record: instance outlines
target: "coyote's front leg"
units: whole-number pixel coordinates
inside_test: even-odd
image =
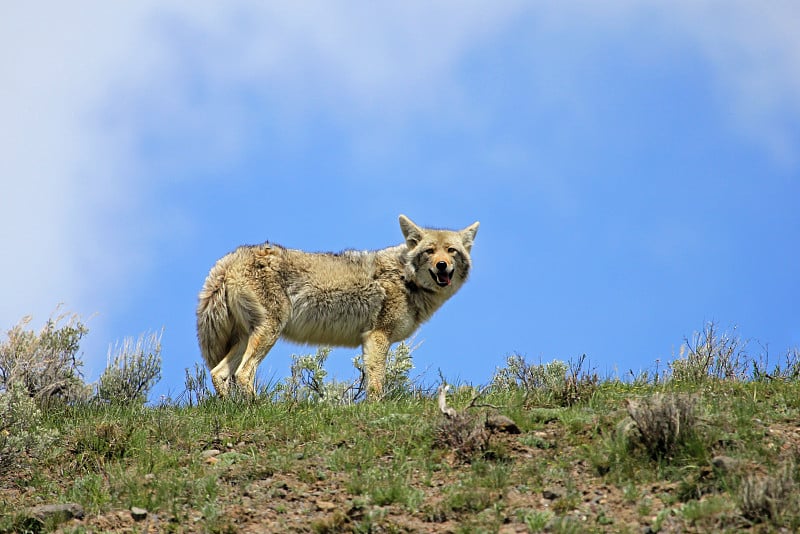
[[[363,335],[363,345],[364,359],[367,376],[367,396],[368,400],[379,400],[383,393],[383,388],[386,372],[386,364],[389,348],[391,344],[388,337],[384,332],[377,330],[372,330]]]

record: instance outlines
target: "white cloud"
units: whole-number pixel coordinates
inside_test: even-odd
[[[736,124],[743,133],[756,142],[766,147],[779,162],[794,167],[800,160],[796,125],[800,119],[800,31],[800,4],[791,0],[781,0],[765,3],[753,3],[746,0],[707,2],[696,2],[685,0],[679,10],[681,22],[709,60],[714,72],[721,97],[725,100]]]
[[[356,121],[390,120],[400,124],[432,107],[447,107],[457,117],[464,105],[459,68],[466,54],[522,17],[542,15],[544,24],[572,24],[577,16],[588,29],[587,20],[616,24],[640,13],[640,2],[622,2],[611,12],[606,5],[577,2],[563,16],[550,4],[470,2],[370,4],[238,2],[153,2],[111,3],[101,1],[12,3],[5,7],[0,23],[0,69],[2,76],[0,155],[3,189],[0,199],[0,234],[5,250],[0,272],[4,303],[0,311],[0,323],[10,325],[25,313],[48,314],[59,300],[82,313],[102,312],[111,291],[148,264],[153,230],[138,225],[136,216],[152,184],[138,176],[137,143],[141,127],[198,137],[197,145],[210,149],[205,159],[237,157],[251,119],[238,95],[244,86],[263,98],[278,98],[285,117],[302,117],[310,110]],[[681,29],[709,59],[738,125],[783,160],[794,161],[798,150],[785,121],[800,118],[800,38],[797,3],[790,0],[756,5],[749,2],[687,2],[647,8]],[[196,104],[197,76],[201,77],[204,107]]]
[[[235,157],[248,121],[246,110],[237,99],[237,86],[263,87],[306,98],[286,98],[289,113],[303,113],[300,102],[322,98],[321,107],[335,107],[338,99],[357,109],[386,111],[386,101],[398,99],[409,107],[435,93],[431,87],[446,83],[461,50],[505,14],[489,4],[443,4],[435,8],[397,6],[380,11],[368,4],[343,12],[330,4],[224,3],[139,2],[126,4],[86,1],[65,4],[53,2],[18,3],[5,8],[0,24],[0,62],[5,86],[0,104],[0,155],[4,184],[0,202],[0,234],[8,258],[0,268],[4,303],[0,312],[0,322],[8,326],[29,312],[42,319],[61,301],[82,314],[101,312],[111,303],[113,290],[148,264],[152,235],[136,216],[152,185],[137,174],[140,127],[199,136],[198,146],[218,149],[203,158]],[[202,76],[211,106],[197,110],[191,95],[195,76]]]
[[[103,259],[85,253],[97,242],[97,232],[92,226],[94,212],[100,208],[109,188],[117,194],[128,189],[125,183],[114,184],[104,172],[114,167],[114,147],[105,143],[89,125],[91,115],[126,44],[123,31],[116,42],[104,20],[111,14],[98,3],[95,10],[83,11],[72,5],[56,3],[46,6],[29,3],[16,3],[5,8],[0,27],[0,67],[3,73],[3,92],[0,104],[3,127],[0,131],[0,158],[3,176],[3,193],[0,197],[0,230],[7,260],[0,269],[4,304],[0,313],[0,321],[9,326],[25,314],[47,315],[60,300],[75,305],[81,301],[89,279],[102,271]]]
[[[638,0],[623,0],[611,3],[600,3],[589,0],[577,0],[567,3],[552,3],[536,8],[549,26],[561,27],[579,26],[589,32],[603,30],[617,37],[627,31],[636,31],[646,42],[656,38],[660,41],[638,43],[642,46],[673,46],[695,52],[706,61],[710,71],[709,76],[717,91],[719,107],[729,115],[732,126],[742,135],[763,148],[780,164],[795,168],[800,163],[797,124],[800,119],[800,28],[800,4],[793,0],[779,0],[763,3],[740,0],[680,0],[676,2],[642,2]]]
[[[252,111],[248,106],[269,102],[271,115],[286,128],[285,137],[303,139],[309,117],[323,117],[336,121],[350,134],[371,136],[363,130],[389,130],[391,125],[403,125],[414,119],[414,114],[434,108],[458,109],[461,96],[455,73],[466,51],[479,47],[484,39],[502,29],[522,7],[520,3],[450,2],[435,4],[336,4],[323,2],[296,4],[242,2],[221,4],[193,4],[191,10],[170,6],[151,19],[151,32],[165,48],[158,74],[131,80],[143,108],[151,112],[133,117],[142,129],[160,130],[162,136],[187,136],[210,149],[209,159],[237,156]]]

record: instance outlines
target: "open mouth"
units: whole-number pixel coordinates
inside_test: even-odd
[[[446,271],[437,271],[429,270],[435,282],[441,287],[445,287],[451,285],[451,274]]]

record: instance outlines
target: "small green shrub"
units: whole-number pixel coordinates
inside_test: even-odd
[[[412,353],[419,345],[414,346],[404,341],[399,343],[392,349],[388,353],[387,357],[386,374],[384,384],[384,398],[396,398],[413,392],[416,386],[410,376],[413,366]],[[362,354],[353,359],[353,363],[361,376],[361,384],[365,384],[366,374]]]
[[[162,333],[141,334],[136,342],[131,338],[126,338],[121,344],[109,350],[108,365],[100,377],[97,387],[97,398],[102,401],[113,404],[119,404],[142,403],[146,401],[148,393],[152,387],[161,377],[161,339]]]
[[[545,364],[531,364],[521,355],[513,354],[507,357],[505,367],[497,368],[491,382],[493,388],[500,391],[507,391],[515,389],[520,389],[527,392],[537,390],[552,390],[557,389],[563,384],[569,367],[567,363],[560,360],[554,360]]]
[[[206,367],[201,364],[195,362],[193,372],[188,368],[185,369],[185,391],[183,395],[186,399],[189,406],[198,405],[202,402],[211,397],[211,392],[208,384]]]
[[[524,523],[529,532],[536,533],[546,531],[547,527],[555,517],[555,514],[549,510],[521,510],[517,512],[518,520]]]
[[[327,397],[325,381],[327,374],[324,365],[331,351],[331,347],[319,347],[315,354],[298,355],[292,354],[291,358],[290,375],[283,383],[280,388],[284,400],[291,402],[318,402]]]
[[[36,402],[30,395],[26,387],[18,384],[10,384],[4,391],[0,391],[0,475],[5,470],[21,465],[25,465],[28,461],[39,457],[49,450],[57,438],[57,431],[45,428],[42,424],[42,413]]]
[[[83,363],[78,354],[80,340],[88,332],[88,328],[80,321],[76,314],[64,314],[50,317],[38,333],[27,327],[33,318],[29,316],[25,317],[7,333],[7,339],[0,344],[0,392],[9,390],[12,384],[16,387],[22,387],[29,397],[35,398],[41,407],[60,402],[71,403],[88,399],[91,389],[84,382],[81,370]]]
[[[279,386],[280,394],[283,400],[295,403],[300,402],[324,402],[334,404],[350,404],[364,399],[366,395],[366,369],[361,354],[352,359],[358,375],[355,379],[348,381],[327,380],[328,373],[325,368],[325,364],[331,351],[331,347],[319,347],[315,354],[293,355],[290,370],[290,376]],[[404,341],[388,352],[384,388],[384,398],[399,397],[413,392],[415,385],[409,374],[413,368],[412,353],[416,349]]]
[[[490,384],[491,388],[496,392],[523,391],[526,403],[549,404],[566,407],[589,400],[596,390],[600,380],[596,373],[583,371],[583,366],[586,360],[585,355],[568,362],[554,360],[545,364],[534,364],[527,362],[523,356],[514,354],[506,358],[506,366],[497,368]]]
[[[753,368],[753,379],[758,381],[769,380],[779,380],[792,381],[800,379],[800,349],[796,348],[786,351],[783,362],[779,362],[774,365],[770,371],[769,366],[769,359],[768,354],[764,354],[757,360],[753,360],[752,364]]]
[[[709,379],[726,380],[745,380],[748,376],[750,360],[747,355],[745,350],[747,342],[743,341],[737,336],[727,332],[719,333],[716,324],[709,321],[701,332],[696,332],[691,339],[685,339],[679,353],[679,357],[670,363],[673,380],[693,384],[700,383]]]
[[[593,372],[587,372],[582,369],[586,359],[585,353],[575,361],[569,361],[569,369],[565,376],[563,385],[555,391],[557,403],[561,406],[568,407],[580,403],[587,402],[594,394],[600,382],[599,376]]]

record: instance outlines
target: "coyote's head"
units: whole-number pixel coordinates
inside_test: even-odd
[[[466,279],[471,266],[470,253],[479,225],[478,221],[461,231],[420,228],[405,216],[400,214],[399,221],[407,248],[406,276],[420,287],[436,291],[455,291]]]

